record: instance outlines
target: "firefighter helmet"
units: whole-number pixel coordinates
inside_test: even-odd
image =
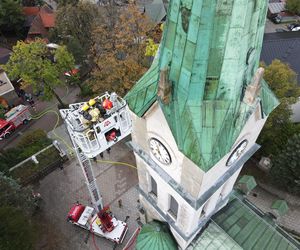
[[[111,109],[113,107],[113,103],[108,99],[105,99],[102,104],[103,108],[107,110]]]
[[[96,102],[95,99],[90,99],[89,102],[90,107],[91,106],[95,105]]]
[[[84,111],[87,111],[89,108],[89,106],[86,102],[82,107],[83,112]]]

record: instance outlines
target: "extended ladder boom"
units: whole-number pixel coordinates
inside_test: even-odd
[[[80,165],[84,174],[86,180],[86,184],[88,188],[92,201],[94,207],[97,211],[98,213],[103,207],[102,199],[97,183],[96,185],[96,181],[92,166],[91,160],[85,156],[85,155],[78,146],[73,138],[71,137],[74,148]]]

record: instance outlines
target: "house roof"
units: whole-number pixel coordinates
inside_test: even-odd
[[[28,35],[41,35],[45,36],[47,33],[47,28],[53,28],[55,25],[55,14],[51,8],[46,5],[45,5],[38,9],[40,10],[34,15],[29,15],[27,18],[26,24],[24,25],[30,26],[29,30]],[[33,9],[32,12],[28,11],[28,13],[34,13]],[[27,7],[30,8],[32,7]]]
[[[274,3],[269,3],[268,5],[268,9],[271,14],[277,14],[285,10],[285,3],[283,2],[272,2]]]
[[[172,250],[177,249],[177,244],[169,230],[168,225],[165,224],[161,222],[155,221],[153,221],[143,225],[142,229],[139,234],[137,238],[136,249],[139,250],[151,250],[155,249],[166,250]]]
[[[40,7],[23,7],[23,11],[24,15],[29,16],[35,15],[34,16],[38,14],[40,10]]]
[[[32,22],[30,28],[28,32],[28,35],[46,35],[47,33],[47,31],[43,24],[42,20],[40,15],[37,15]]]
[[[243,250],[234,240],[215,223],[212,220],[202,233],[200,237],[197,237],[187,249],[188,250],[212,250],[216,249],[229,250],[233,249],[236,250]]]
[[[256,183],[255,178],[253,176],[245,175],[243,176],[241,176],[243,177],[239,179],[238,184],[239,185],[245,186],[246,190],[249,191],[250,191],[255,188],[257,184]]]
[[[288,250],[297,249],[300,245],[278,226],[269,224],[263,217],[259,215],[258,211],[253,210],[243,202],[236,198],[233,198],[228,204],[227,206],[222,209],[212,217],[212,220],[238,244],[243,250],[258,249],[284,249]]]
[[[265,62],[267,65],[271,64],[274,59],[278,59],[284,62],[289,64],[292,69],[297,73],[298,77],[298,83],[300,86],[300,64],[299,60],[300,50],[300,32],[278,32],[276,33],[265,34],[263,42],[262,51],[260,60]]]
[[[276,200],[272,205],[272,207],[271,208],[278,211],[278,212],[281,216],[285,214],[286,214],[289,209],[289,208],[286,201],[284,200]]]
[[[145,12],[150,18],[153,22],[157,23],[161,22],[164,17],[165,17],[167,13],[166,12],[165,6],[162,0],[154,0],[150,3],[148,3],[144,4],[145,10]]]
[[[244,11],[248,7],[231,0],[227,5],[217,7],[213,4],[198,4],[198,0],[182,1],[182,8],[174,1],[170,2],[167,19],[159,52],[154,63],[147,73],[143,76],[125,97],[131,110],[141,118],[156,100],[162,109],[180,151],[200,167],[203,171],[207,171],[229,152],[234,143],[255,107],[243,102],[244,88],[251,83],[253,75],[258,66],[264,27],[264,20],[265,16],[263,12],[267,8],[265,0],[260,2],[261,6],[253,12]],[[264,81],[260,96],[265,114],[268,115],[279,103]],[[168,72],[166,78],[170,85],[170,102],[165,104],[157,94],[160,71]],[[250,25],[245,22],[241,22],[242,18],[247,21],[252,14],[259,18],[253,18],[257,23]],[[244,16],[238,18],[239,14]]]
[[[40,13],[40,16],[44,27],[47,28],[51,28],[55,27],[55,14],[51,13],[52,14],[46,13]]]
[[[235,249],[252,250],[271,249],[269,250],[277,249],[294,250],[298,249],[299,245],[288,233],[284,231],[275,224],[270,224],[264,215],[259,213],[252,205],[245,205],[248,204],[234,197],[233,196],[227,205],[213,216],[207,228],[199,236],[195,238],[188,250],[223,249]]]

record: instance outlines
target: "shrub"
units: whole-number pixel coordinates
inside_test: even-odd
[[[12,167],[22,161],[41,150],[47,146],[51,144],[52,141],[48,138],[47,138],[46,134],[43,130],[39,129],[38,130],[32,131],[25,134],[15,148],[11,148],[6,150],[1,150],[0,153],[0,171],[5,172],[6,172]]]

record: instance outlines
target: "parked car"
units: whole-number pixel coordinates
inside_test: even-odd
[[[286,32],[287,30],[279,28],[280,29],[275,29],[276,32]]]
[[[300,24],[296,23],[292,23],[288,25],[287,24],[287,28],[292,31],[299,31],[300,29]]]
[[[279,15],[277,15],[271,18],[271,19],[273,23],[277,24],[281,23],[282,17]]]

